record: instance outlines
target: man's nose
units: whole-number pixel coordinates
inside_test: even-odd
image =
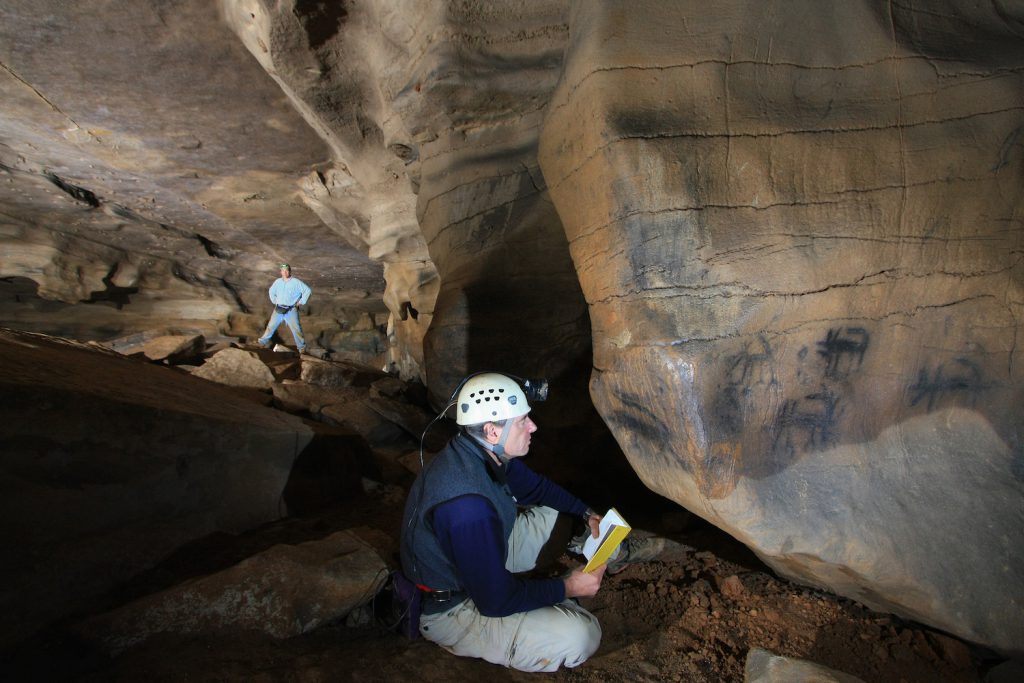
[[[527,418],[528,426],[528,430],[530,433],[535,432],[538,428],[536,424],[531,418]]]

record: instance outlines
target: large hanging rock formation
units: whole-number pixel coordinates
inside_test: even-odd
[[[621,2],[574,2],[564,77],[550,106],[542,138],[541,164],[564,225],[591,316],[594,342],[593,399],[637,471],[650,488],[683,504],[741,539],[780,572],[1008,651],[1024,652],[1024,464],[1021,345],[1024,262],[1021,129],[1024,124],[1022,13],[1008,17],[1001,5],[969,8],[951,3],[847,3],[822,12],[818,3],[721,3],[710,13],[702,3]]]

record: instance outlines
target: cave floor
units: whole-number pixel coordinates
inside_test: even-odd
[[[600,619],[604,636],[597,654],[580,668],[549,674],[546,680],[586,683],[649,681],[717,682],[742,680],[747,650],[758,646],[782,655],[809,660],[872,682],[980,682],[984,669],[996,662],[977,649],[915,623],[872,611],[855,602],[777,578],[742,545],[697,519],[670,536],[692,548],[665,560],[630,566],[615,576],[606,577],[599,595],[580,602]],[[26,646],[4,669],[15,680],[143,681],[289,681],[535,681],[537,676],[509,670],[483,662],[456,657],[423,640],[409,641],[369,617],[368,608],[346,620],[285,641],[254,634],[166,635],[150,639],[112,660],[88,652],[56,631]],[[185,547],[152,571],[123,587],[113,601],[129,599],[193,576],[220,569],[275,543],[300,543],[346,527],[384,530],[374,538],[395,538],[404,490],[398,487],[385,488],[315,517],[283,520],[241,536],[217,535]],[[552,570],[564,569],[573,560],[563,554]],[[395,546],[377,548],[392,563]]]

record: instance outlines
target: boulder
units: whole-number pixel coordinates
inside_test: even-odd
[[[777,655],[760,648],[752,648],[747,655],[744,671],[744,683],[864,683],[860,678],[834,670],[819,664],[798,659]]]
[[[332,356],[330,351],[326,349],[309,345],[303,350],[303,355],[305,355],[322,360],[329,360]]]
[[[298,380],[301,376],[301,359],[295,355],[290,355],[285,357],[269,360],[263,360],[264,364],[271,370],[276,382],[280,382],[286,380]]]
[[[115,338],[102,341],[100,345],[123,355],[128,355],[141,354],[146,344],[151,341],[159,338],[172,335],[172,333],[166,328],[161,329],[157,328],[134,333]]]
[[[1024,331],[1024,234],[1018,220],[1024,201],[1024,157],[1017,141],[1024,122],[1019,6],[1010,14],[992,5],[846,3],[831,13],[810,2],[727,2],[706,13],[697,3],[639,2],[628,7],[601,0],[574,4],[562,81],[547,110],[538,156],[588,304],[593,337],[591,396],[645,485],[738,537],[779,573],[1006,652],[1024,653],[1024,349],[1018,341]],[[962,40],[965,25],[986,39],[976,45]]]
[[[321,540],[294,545],[276,545],[226,570],[184,583],[83,622],[76,628],[86,640],[96,642],[113,656],[159,633],[208,634],[226,631],[258,631],[282,639],[299,635],[327,623],[340,619],[370,599],[382,585],[387,575],[387,566],[370,544],[350,530],[337,532]]]
[[[268,366],[261,361],[255,353],[240,349],[228,348],[217,353],[208,360],[192,374],[210,381],[237,387],[264,390],[271,389],[275,381],[274,375]]]
[[[376,397],[371,396],[366,399],[366,404],[379,415],[401,428],[411,436],[418,440],[435,416],[424,409],[401,400],[392,399],[381,396]]]
[[[367,389],[359,387],[328,387],[291,380],[285,380],[280,383],[274,384],[272,388],[275,406],[288,412],[295,413],[306,413],[317,418],[324,407],[336,404],[362,400],[367,397]]]
[[[195,359],[202,353],[205,347],[205,337],[201,335],[172,335],[158,337],[144,343],[141,350],[143,355],[151,361],[166,361],[173,363]]]
[[[196,379],[183,372],[52,338],[0,329],[0,480],[0,533],[10,551],[0,554],[0,572],[8,580],[0,596],[0,645],[6,646],[57,619],[79,610],[108,589],[148,568],[186,542],[218,531],[236,533],[278,518],[282,513],[281,498],[295,461],[314,437],[314,430],[295,417],[242,400],[229,388]]]
[[[385,376],[373,383],[370,388],[370,397],[381,397],[400,400],[422,407],[433,413],[434,411],[429,404],[426,387],[418,381],[405,381],[393,376]]]
[[[433,457],[436,456],[437,452],[424,450],[422,453],[418,450],[403,453],[396,458],[396,462],[414,475],[418,475],[422,470],[422,466],[430,462]]]
[[[303,358],[301,380],[307,383],[324,387],[346,387],[350,386],[369,387],[374,381],[388,375],[382,371],[356,362],[346,360],[332,361],[317,359],[307,357]]]
[[[406,395],[408,384],[397,377],[390,376],[386,376],[375,381],[370,387],[370,396],[377,397],[395,398]]]
[[[376,447],[389,445],[410,439],[407,432],[389,419],[384,417],[371,407],[369,400],[363,399],[334,404],[324,407],[320,413],[321,419],[325,422],[359,434],[372,446]]]
[[[226,341],[218,341],[211,344],[208,344],[202,354],[203,359],[208,359],[220,351],[229,348],[237,348],[239,347],[232,342]]]
[[[104,347],[126,356],[141,355],[153,361],[161,361],[167,359],[174,361],[189,360],[206,352],[206,339],[204,335],[195,330],[164,327],[150,329],[99,342]]]

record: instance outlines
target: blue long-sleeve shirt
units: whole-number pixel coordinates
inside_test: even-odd
[[[293,306],[298,304],[305,305],[311,294],[311,289],[303,282],[297,278],[291,277],[287,281],[282,278],[278,278],[269,289],[269,297],[271,302],[276,305],[289,306]]]
[[[556,604],[565,599],[564,582],[560,579],[524,579],[516,576],[505,568],[507,544],[497,512],[485,497],[471,494],[459,497],[437,506],[433,512],[433,528],[442,548],[456,567],[465,589],[483,616],[499,617]],[[504,468],[509,489],[520,505],[544,505],[566,513],[583,515],[588,507],[569,492],[533,471],[516,459],[511,459]]]

